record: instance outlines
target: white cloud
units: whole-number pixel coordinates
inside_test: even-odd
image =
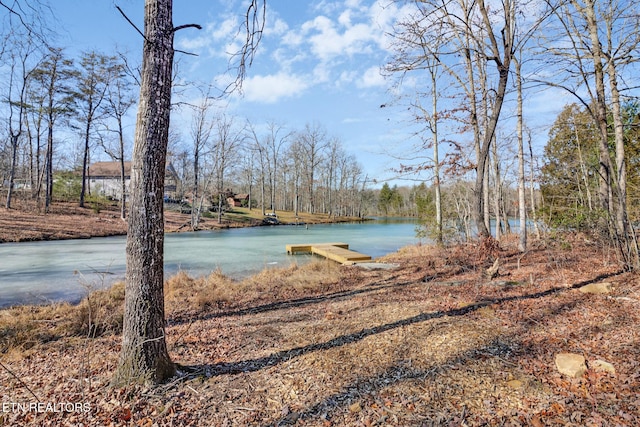
[[[263,103],[274,103],[284,98],[296,97],[302,94],[311,84],[303,78],[299,76],[279,72],[277,74],[253,76],[246,79],[243,84],[243,92],[246,100]]]
[[[288,24],[283,20],[279,18],[278,17],[272,25],[268,25],[266,30],[266,34],[270,36],[274,36],[286,34],[288,32],[289,28]]]
[[[396,23],[404,20],[415,11],[415,6],[409,2],[399,7],[396,2],[390,2],[387,0],[376,0],[368,9],[366,13],[371,21],[373,27],[375,27],[376,41],[379,47],[388,51],[389,40],[386,34],[393,33],[393,27]]]
[[[348,70],[345,70],[341,71],[340,75],[336,82],[338,87],[343,87],[351,85],[358,77],[358,73],[354,70],[355,71]]]
[[[362,79],[356,83],[359,88],[363,88],[378,87],[385,86],[386,82],[384,78],[381,74],[379,66],[374,66],[367,69],[362,77]]]
[[[207,29],[211,36],[216,40],[221,40],[226,41],[235,38],[238,32],[239,26],[240,25],[237,16],[230,16],[223,20],[222,23],[214,25],[209,25]]]
[[[384,47],[385,33],[392,25],[395,13],[399,13],[400,9],[395,3],[388,0],[378,0],[374,2],[358,0],[321,0],[311,8],[317,14],[304,21],[284,21],[283,15],[274,10],[267,18],[265,32],[250,74],[257,73],[255,77],[247,79],[244,84],[246,97],[251,100],[270,103],[282,98],[297,96],[301,92],[314,85],[330,85],[336,88],[364,88],[381,87],[386,83],[377,68],[384,60],[385,52]],[[229,54],[237,51],[244,40],[236,33],[241,23],[237,14],[224,16],[222,20],[208,24],[202,34],[192,38],[180,38],[178,48],[197,53],[203,58],[229,58]]]
[[[211,22],[205,25],[203,32],[193,37],[183,36],[179,37],[176,41],[176,45],[179,49],[199,54],[205,51],[212,57],[222,57],[227,56],[229,52],[236,52],[240,45],[238,41],[239,33],[238,35],[239,22],[237,17],[233,16],[229,16],[220,22]]]
[[[349,124],[358,123],[362,123],[366,121],[366,119],[362,118],[358,118],[348,117],[344,119],[343,118],[342,123]]]
[[[328,82],[332,80],[332,69],[329,64],[325,63],[319,63],[313,70],[313,79],[316,84],[320,83],[324,83]]]
[[[326,14],[330,14],[334,12],[336,10],[342,7],[341,3],[322,0],[321,1],[317,3],[313,6],[313,10],[320,13]]]
[[[348,9],[343,12],[339,15],[338,22],[342,25],[346,27],[350,26],[352,21],[351,18],[352,9]]]
[[[371,48],[370,44],[376,42],[373,29],[370,24],[364,23],[351,24],[351,18],[346,18],[343,12],[340,24],[344,27],[344,31],[340,32],[337,25],[330,19],[325,16],[319,16],[314,19],[303,24],[299,35],[295,36],[291,36],[291,40],[306,41],[311,45],[310,50],[322,61],[326,61],[339,56],[352,56],[358,54],[365,54],[370,52]]]

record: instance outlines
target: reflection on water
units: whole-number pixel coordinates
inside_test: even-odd
[[[354,250],[370,255],[375,258],[397,250],[401,247],[416,242],[414,220],[391,218],[358,223],[263,227],[167,234],[165,238],[165,271],[168,276],[182,269],[193,275],[205,275],[218,268],[225,274],[234,277],[244,277],[266,268],[308,262],[312,256],[298,255],[292,256],[286,255],[285,244],[329,242],[346,242]],[[125,265],[125,236],[112,237],[77,240],[13,243],[0,244],[0,307],[24,303],[40,303],[56,300],[78,301],[88,289],[102,287],[124,279]]]

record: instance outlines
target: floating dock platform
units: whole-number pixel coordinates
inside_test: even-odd
[[[372,257],[349,249],[349,245],[345,243],[317,243],[315,244],[296,244],[286,245],[287,254],[306,253],[312,253],[343,264],[350,264],[355,262],[370,261]]]

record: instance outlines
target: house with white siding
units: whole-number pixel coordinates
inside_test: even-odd
[[[96,162],[89,166],[88,173],[89,188],[91,194],[104,196],[116,200],[121,200],[122,185],[121,166],[120,162],[116,161],[106,162]],[[165,197],[174,197],[177,187],[178,179],[177,174],[171,163],[166,166],[165,179]],[[130,183],[131,169],[131,161],[125,161],[124,166],[125,192],[128,196]]]

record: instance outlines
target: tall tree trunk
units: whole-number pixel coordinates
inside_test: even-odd
[[[530,202],[531,216],[534,228],[536,234],[536,238],[540,239],[541,237],[540,229],[538,225],[536,210],[535,195],[535,188],[534,183],[535,173],[533,151],[531,142],[531,138],[528,138],[528,143],[530,162],[529,176],[530,188]]]
[[[121,187],[121,219],[126,221],[126,213],[127,199],[126,188],[127,190],[126,181],[126,177],[124,155],[124,141],[122,125],[122,121],[118,119],[118,125],[119,129],[118,134],[119,138],[120,158],[120,165]]]
[[[87,173],[89,157],[90,130],[91,122],[90,116],[87,120],[85,130],[85,136],[83,157],[82,174],[82,180],[80,197],[79,202],[79,207],[84,207],[85,203],[86,190],[87,178]],[[93,108],[90,104],[89,109]]]
[[[519,223],[519,242],[518,247],[521,252],[525,252],[527,248],[527,221],[525,189],[525,168],[524,145],[524,136],[523,129],[524,125],[523,112],[522,79],[521,68],[521,64],[519,60],[515,60],[516,79],[517,91],[517,133],[518,155],[518,201]]]
[[[217,218],[218,224],[222,224],[222,218],[223,202],[225,195],[223,182],[220,178],[219,180],[218,189],[218,207]]]
[[[485,175],[491,142],[493,141],[505,96],[508,81],[510,66],[513,55],[514,42],[512,28],[515,20],[510,0],[503,2],[504,26],[501,32],[502,36],[502,55],[500,55],[500,49],[494,35],[490,17],[483,0],[479,0],[478,4],[484,24],[487,29],[487,34],[490,41],[490,46],[493,56],[491,60],[495,63],[499,77],[497,90],[492,104],[486,133],[484,134],[478,157],[476,179],[474,191],[475,195],[475,203],[474,207],[478,237],[483,238],[491,237],[484,220],[484,201],[482,196]]]
[[[297,219],[299,212],[299,177],[297,172],[295,172],[294,185],[294,214]]]
[[[263,169],[262,168],[261,175],[261,213],[263,217],[266,215],[265,204],[265,174]]]
[[[601,207],[609,214],[609,223],[615,216],[613,210],[612,195],[611,164],[608,147],[607,115],[606,110],[606,99],[604,83],[603,55],[598,34],[597,20],[595,15],[594,2],[591,0],[587,0],[584,7],[580,5],[577,1],[571,0],[575,8],[583,13],[586,19],[591,43],[591,56],[594,67],[594,76],[596,97],[595,116],[599,132],[599,147],[600,181],[599,191]]]
[[[27,62],[29,55],[29,49],[23,52],[16,52],[11,54],[11,59],[10,72],[8,84],[8,96],[6,100],[9,105],[8,127],[9,133],[11,152],[11,162],[7,195],[5,207],[11,209],[16,172],[19,141],[22,134],[25,120],[25,112],[27,85],[28,78],[31,72],[27,70]],[[19,85],[19,98],[15,99],[13,96],[14,83],[16,80]],[[14,109],[17,105],[17,117],[14,116]],[[19,74],[14,73],[19,66]]]
[[[54,95],[56,92],[56,86],[58,66],[58,62],[54,54],[50,73],[50,77],[48,83],[47,94],[48,98],[47,121],[48,130],[47,131],[47,146],[45,166],[46,172],[45,186],[46,191],[45,200],[45,212],[48,212],[50,206],[53,198],[53,131],[56,115],[54,107]]]
[[[115,384],[124,384],[132,382],[160,382],[174,375],[175,367],[168,354],[165,335],[163,280],[164,225],[163,220],[163,199],[165,168],[170,115],[174,29],[172,23],[172,0],[145,0],[145,34],[140,94],[132,162],[130,209],[126,250],[127,256],[125,305],[122,345],[119,362],[114,378]]]
[[[592,212],[594,208],[591,193],[591,186],[589,185],[588,168],[585,162],[582,152],[581,142],[581,138],[576,125],[574,123],[574,134],[576,141],[577,150],[580,167],[582,182],[584,185],[585,191],[586,203],[588,207],[590,212]],[[580,180],[577,181],[580,182]]]
[[[200,154],[199,141],[196,144],[194,155],[194,161],[193,165],[194,169],[194,183],[192,192],[193,194],[192,200],[191,221],[191,226],[193,231],[197,230],[199,226],[200,212],[199,207],[196,207],[199,195],[198,189],[199,185],[199,170],[200,166],[199,157]]]
[[[45,207],[45,212],[48,212],[50,206],[52,202],[53,196],[53,131],[51,123],[49,126],[47,140],[46,167],[46,184]]]
[[[495,213],[495,239],[499,241],[501,238],[502,223],[501,216],[501,185],[502,187],[500,168],[500,160],[498,156],[497,142],[494,140],[492,148],[494,172],[494,189],[493,196],[494,194],[493,202]]]
[[[432,89],[431,98],[432,96],[432,117],[431,124],[433,141],[432,148],[433,152],[434,178],[436,226],[436,242],[439,246],[443,244],[443,221],[441,197],[440,169],[439,154],[439,142],[438,123],[440,119],[438,110],[437,73],[437,67],[439,66],[434,64],[429,70],[431,79]]]
[[[608,76],[611,95],[612,114],[613,118],[614,126],[616,173],[616,178],[615,187],[617,191],[616,206],[616,213],[617,229],[624,244],[624,250],[627,254],[627,262],[631,268],[637,269],[640,268],[640,257],[637,239],[629,223],[627,203],[627,170],[625,154],[624,131],[620,94],[618,87],[618,81],[617,72],[613,58],[608,58],[608,62],[606,71]]]
[[[9,178],[8,188],[5,206],[6,209],[10,209],[12,201],[14,185],[15,177],[15,173],[17,165],[17,155],[18,147],[19,133],[17,134],[11,134],[11,164]]]

